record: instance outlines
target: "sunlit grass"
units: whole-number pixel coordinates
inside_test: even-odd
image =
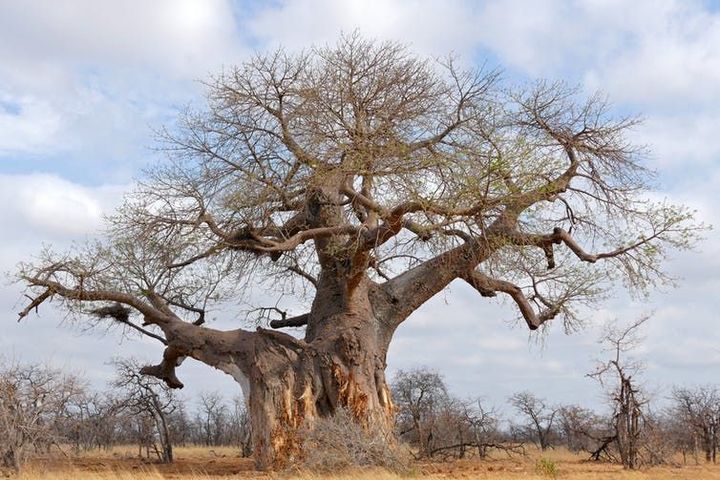
[[[509,458],[499,455],[487,460],[470,459],[444,463],[419,462],[413,466],[409,475],[400,475],[378,470],[361,470],[327,475],[301,472],[262,473],[254,471],[252,460],[241,458],[235,448],[180,447],[175,450],[177,462],[172,465],[162,465],[138,459],[137,447],[118,447],[108,451],[92,451],[66,457],[33,461],[23,472],[17,480],[207,480],[231,479],[370,480],[398,480],[412,478],[451,479],[455,478],[501,480],[547,480],[551,478],[574,480],[667,480],[694,479],[701,480],[720,479],[720,467],[709,464],[655,467],[636,471],[625,471],[617,465],[586,461],[586,456],[575,455],[563,449],[551,450],[544,452],[530,451],[528,456]],[[548,476],[547,472],[537,468],[538,463],[554,464],[557,468],[555,476]]]

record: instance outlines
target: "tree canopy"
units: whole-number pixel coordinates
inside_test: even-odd
[[[452,58],[435,62],[413,56],[402,44],[373,42],[351,34],[335,45],[293,55],[283,50],[256,56],[243,65],[222,72],[207,83],[207,109],[185,112],[178,127],[163,131],[167,159],[152,168],[109,221],[106,240],[64,255],[46,251],[37,263],[22,265],[21,276],[37,296],[30,306],[49,296],[75,310],[83,300],[117,301],[145,314],[145,302],[166,304],[188,319],[201,320],[213,301],[240,298],[240,287],[261,282],[283,294],[298,292],[295,278],[313,288],[323,265],[342,257],[351,276],[365,274],[390,286],[425,264],[454,269],[450,252],[482,251],[457,277],[464,278],[484,296],[510,295],[531,329],[560,314],[568,326],[576,320],[574,305],[592,300],[604,290],[604,279],[621,279],[640,292],[665,278],[659,266],[667,247],[688,247],[696,237],[687,209],[652,200],[648,183],[653,174],[641,162],[641,151],[626,138],[636,119],[613,117],[600,95],[583,100],[578,90],[546,81],[515,87],[504,82],[497,71],[459,69]],[[338,205],[333,218],[311,220],[308,209],[322,210],[323,202]],[[408,295],[401,298],[411,312],[422,302]],[[329,199],[319,187],[333,186]]]

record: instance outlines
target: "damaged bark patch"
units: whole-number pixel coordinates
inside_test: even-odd
[[[356,420],[365,426],[368,426],[367,410],[368,412],[368,396],[362,390],[362,389],[355,380],[352,370],[345,375],[342,367],[337,364],[333,364],[332,369],[333,377],[337,385],[337,404],[348,409]]]

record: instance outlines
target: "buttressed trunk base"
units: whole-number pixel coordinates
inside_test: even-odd
[[[302,340],[280,332],[259,328],[254,332],[243,331],[221,332],[194,326],[186,331],[187,324],[183,324],[177,332],[176,344],[184,346],[180,356],[188,355],[230,374],[242,387],[251,417],[254,454],[257,467],[264,470],[282,468],[301,454],[302,439],[299,430],[312,427],[316,418],[330,416],[340,408],[346,408],[358,423],[368,428],[385,430],[391,439],[394,414],[390,391],[385,378],[387,333],[377,320],[370,305],[367,289],[361,288],[361,302],[346,296],[324,295],[316,301],[310,314],[306,338]]]
[[[246,396],[251,417],[255,459],[258,469],[280,469],[301,454],[301,440],[298,429],[311,428],[316,418],[332,415],[338,408],[346,408],[360,425],[392,431],[393,409],[390,393],[385,378],[385,353],[356,330],[346,330],[334,337],[316,339],[312,342],[290,341],[275,332],[260,330],[256,333],[263,339],[256,344],[255,360],[239,382],[247,384]],[[222,369],[238,379],[239,368],[223,365]]]

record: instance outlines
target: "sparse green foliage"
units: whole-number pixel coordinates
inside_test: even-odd
[[[544,457],[537,460],[535,469],[537,473],[543,476],[551,478],[555,478],[559,475],[559,470],[556,462],[550,459]]]

